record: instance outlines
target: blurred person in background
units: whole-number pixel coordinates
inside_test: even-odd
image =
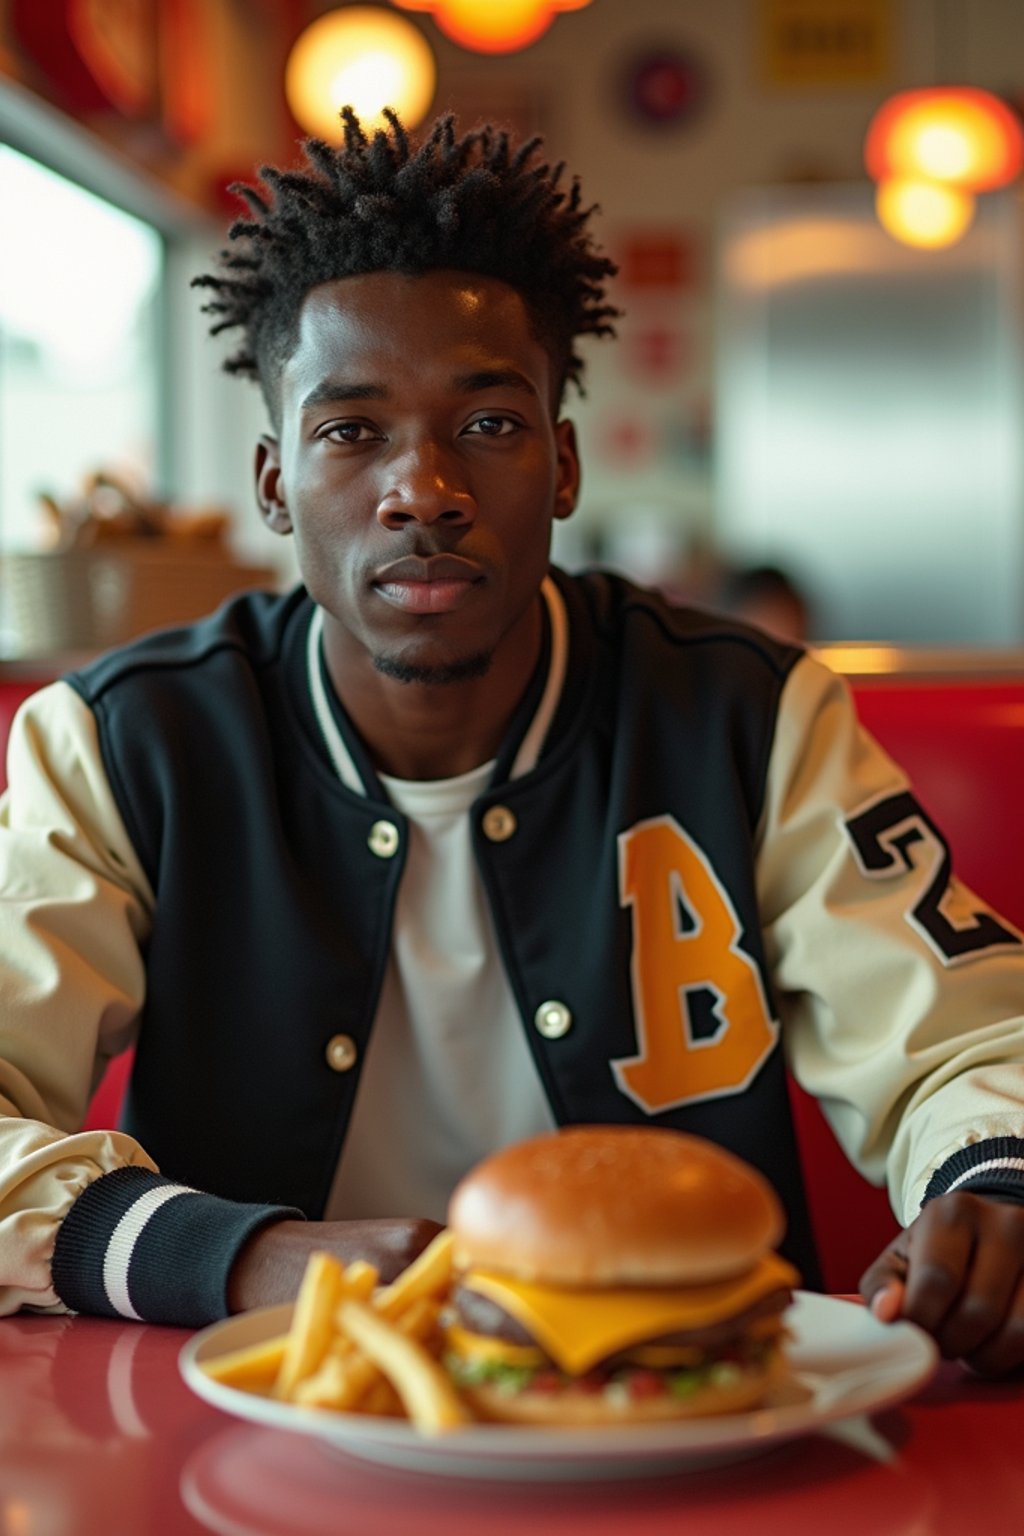
[[[779,639],[802,643],[810,640],[814,635],[813,612],[810,601],[800,584],[777,565],[763,564],[736,568],[725,575],[714,607],[725,614],[755,626]]]

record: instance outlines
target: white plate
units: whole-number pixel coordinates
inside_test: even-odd
[[[614,1478],[699,1469],[751,1455],[781,1441],[814,1432],[832,1421],[888,1407],[912,1394],[933,1374],[939,1359],[932,1339],[908,1322],[883,1325],[861,1304],[799,1291],[785,1320],[793,1335],[788,1351],[795,1377],[766,1407],[740,1414],[644,1425],[558,1429],[475,1424],[443,1437],[423,1436],[406,1422],[368,1415],[305,1409],[228,1387],[211,1379],[201,1366],[220,1354],[267,1340],[288,1329],[291,1307],[282,1306],[245,1313],[202,1330],[184,1346],[179,1361],[184,1380],[202,1398],[239,1418],[315,1436],[328,1446],[363,1459],[411,1470],[456,1476],[538,1480]]]

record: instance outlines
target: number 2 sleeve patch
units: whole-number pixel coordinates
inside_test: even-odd
[[[1024,947],[1023,937],[976,898],[952,874],[950,849],[941,832],[912,793],[906,790],[876,798],[844,821],[861,872],[870,880],[892,880],[914,875],[918,892],[905,913],[908,924],[919,934],[945,967],[960,964],[989,952]]]

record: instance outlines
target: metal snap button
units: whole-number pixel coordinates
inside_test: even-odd
[[[368,838],[368,845],[371,851],[380,858],[390,858],[397,852],[400,842],[399,828],[392,822],[385,820],[378,820],[372,825]]]
[[[534,1022],[537,1031],[546,1039],[557,1039],[562,1037],[571,1029],[573,1020],[571,1012],[565,1004],[556,1000],[548,1000],[540,1005],[535,1013]]]
[[[327,1045],[325,1053],[327,1062],[332,1070],[340,1073],[349,1071],[356,1063],[358,1055],[357,1047],[353,1039],[348,1034],[339,1034],[332,1037]]]
[[[511,838],[517,829],[517,818],[509,808],[503,805],[493,805],[485,812],[482,821],[482,829],[486,837],[492,842],[501,843]]]

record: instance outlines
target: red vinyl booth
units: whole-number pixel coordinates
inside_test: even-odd
[[[1020,928],[1024,923],[1024,654],[1017,669],[985,673],[964,671],[971,663],[970,653],[960,653],[944,667],[939,658],[929,658],[927,672],[909,673],[914,658],[896,657],[896,670],[871,674],[858,671],[851,678],[861,719],[911,776],[920,799],[951,842],[955,869],[967,885]],[[828,1290],[854,1291],[863,1268],[897,1230],[885,1193],[860,1178],[841,1153],[816,1104],[794,1086],[793,1098],[811,1208]],[[129,1052],[111,1065],[91,1105],[87,1125],[114,1125],[131,1059]],[[41,680],[0,681],[0,750],[17,706]]]

